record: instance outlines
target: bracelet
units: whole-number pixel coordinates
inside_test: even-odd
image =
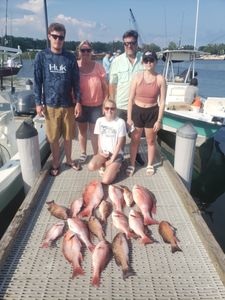
[[[156,121],[162,123],[162,120],[158,120]]]

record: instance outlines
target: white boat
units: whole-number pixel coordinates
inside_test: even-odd
[[[16,136],[16,131],[17,129],[24,119],[21,120],[15,119],[13,112],[13,105],[11,95],[6,93],[1,93],[0,96],[0,212],[6,207],[23,188],[23,183],[21,171],[20,161],[20,157],[17,149]],[[40,149],[41,161],[45,160],[49,154],[50,150],[46,138],[44,125],[44,119],[39,119],[35,118],[34,121],[34,125],[38,132],[39,145]]]
[[[15,75],[19,72],[22,67],[22,63],[21,56],[22,52],[20,48],[21,47],[15,48],[8,47],[2,46],[0,46],[0,75],[1,81],[3,77],[5,77]]]
[[[200,56],[202,52],[195,50],[184,50],[166,50],[161,53],[164,63],[163,74],[165,77],[167,85],[166,104],[163,120],[162,128],[167,131],[175,133],[181,126],[188,122],[192,124],[197,132],[197,145],[199,146],[216,133],[225,123],[225,98],[211,97],[206,98],[201,97],[202,108],[193,106],[185,102],[185,92],[190,83],[190,81],[197,73],[195,69],[195,62]]]

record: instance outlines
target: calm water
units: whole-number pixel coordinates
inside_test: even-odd
[[[196,63],[196,69],[198,73],[199,91],[200,94],[205,97],[213,96],[216,97],[225,97],[225,61],[211,61],[197,60]],[[215,237],[218,241],[225,252],[225,236],[224,232],[225,224],[225,194],[221,194],[217,199],[212,199],[211,203],[207,208],[203,216],[207,222]],[[30,77],[32,80],[33,74],[33,69],[32,62],[27,60],[28,61],[24,61],[24,66],[20,72],[18,76],[21,77]],[[158,65],[158,71],[161,72],[162,68],[162,64],[159,60]]]

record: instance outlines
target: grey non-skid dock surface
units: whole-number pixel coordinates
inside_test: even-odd
[[[156,174],[152,177],[146,177],[144,168],[138,169],[133,177],[127,178],[122,170],[120,183],[126,185],[130,188],[135,184],[143,185],[153,192],[157,200],[157,207],[156,220],[167,220],[177,228],[177,236],[180,240],[179,245],[183,251],[172,254],[170,245],[164,243],[158,232],[158,225],[148,226],[156,243],[144,246],[136,240],[131,240],[131,248],[130,263],[137,275],[123,281],[121,269],[116,265],[114,257],[109,263],[106,269],[102,272],[100,288],[96,288],[91,285],[91,277],[92,273],[90,252],[84,249],[84,260],[81,265],[85,271],[85,275],[71,279],[72,269],[62,254],[62,238],[58,240],[55,247],[44,249],[40,247],[46,231],[50,226],[59,221],[48,213],[46,202],[54,199],[59,204],[69,206],[72,200],[81,196],[85,185],[95,178],[100,179],[98,172],[89,173],[85,163],[83,170],[79,172],[63,167],[60,176],[53,178],[49,176],[45,179],[45,184],[40,196],[26,222],[12,246],[0,272],[0,299],[20,300],[41,299],[49,300],[88,299],[149,299],[153,300],[186,299],[225,299],[225,288],[194,225],[177,191],[180,187],[173,185],[171,177],[175,176],[164,167],[169,164],[166,160],[162,165],[158,166]],[[107,240],[111,242],[117,231],[112,225],[110,216],[106,229]],[[73,157],[77,159],[79,150],[77,143],[74,147]],[[146,156],[146,146],[143,141],[141,149]]]

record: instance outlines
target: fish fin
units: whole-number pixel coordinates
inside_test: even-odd
[[[156,214],[156,202],[157,201],[153,200],[153,204],[152,208],[151,213]]]
[[[171,245],[171,249],[172,253],[174,253],[178,251],[181,251],[182,253],[182,249],[176,244],[175,245]]]
[[[149,216],[145,216],[147,217],[144,217],[144,225],[150,225],[159,224],[159,221],[158,221],[154,219]]]
[[[84,275],[85,273],[81,266],[78,266],[73,269],[72,279],[77,276],[80,275]]]
[[[92,285],[98,287],[99,287],[100,283],[100,279],[99,275],[94,275],[92,279]]]
[[[129,269],[125,270],[123,270],[123,280],[125,281],[128,277],[133,276],[137,275],[136,274],[133,270]]]
[[[150,244],[155,242],[147,236],[144,236],[144,237],[140,239],[140,243],[143,244]]]

